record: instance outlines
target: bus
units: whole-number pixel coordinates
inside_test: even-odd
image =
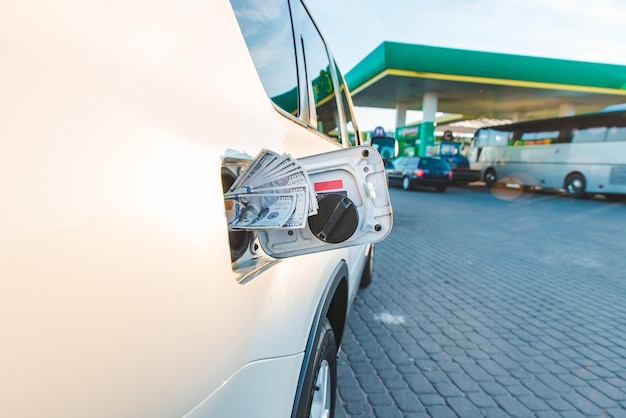
[[[525,187],[563,190],[570,196],[579,198],[591,194],[603,194],[609,199],[622,199],[626,193],[626,111],[620,110],[521,122],[477,129],[473,139],[470,154],[470,167],[481,171],[481,179],[490,187],[500,180]]]

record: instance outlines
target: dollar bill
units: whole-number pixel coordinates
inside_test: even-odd
[[[305,168],[296,160],[288,154],[280,155],[264,148],[257,156],[244,170],[224,195],[227,212],[229,229],[245,229],[302,228],[306,226],[306,222],[308,217],[317,213],[317,200],[311,183]]]
[[[247,194],[234,196],[226,199],[227,205],[230,209],[231,214],[228,220],[228,226],[232,229],[268,229],[281,228],[288,222],[292,215],[296,206],[296,198],[295,194],[285,194],[270,193],[266,194]]]
[[[255,175],[261,177],[260,173],[275,160],[279,158],[280,155],[269,150],[263,149],[257,156],[245,169],[242,173],[230,187],[229,191],[234,190],[250,182],[250,179],[254,179]]]

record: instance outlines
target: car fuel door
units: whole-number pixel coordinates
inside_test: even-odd
[[[258,238],[260,245],[267,254],[275,258],[282,258],[345,247],[377,242],[385,238],[392,229],[392,212],[387,185],[383,160],[378,152],[370,146],[359,146],[301,158],[297,159],[306,169],[318,203],[318,213],[308,217],[308,221],[304,228],[294,229],[271,229],[260,231]]]

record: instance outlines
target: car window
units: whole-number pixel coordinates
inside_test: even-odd
[[[405,166],[406,162],[406,157],[400,157],[393,161],[393,167],[396,169],[401,169]]]
[[[409,168],[414,169],[419,166],[418,165],[420,160],[418,157],[412,157],[408,158],[406,163],[408,167]]]
[[[344,116],[345,132],[348,137],[347,139],[351,146],[358,145],[360,144],[360,138],[358,138],[358,132],[356,127],[351,104],[349,100],[349,93],[344,79],[335,63],[335,67],[337,72],[337,77],[339,84],[339,89],[338,94],[341,102],[342,112]]]
[[[299,99],[297,67],[293,32],[288,1],[282,0],[266,0],[261,4],[253,0],[230,0],[255,66],[266,92],[273,102],[282,109],[294,115],[298,115],[299,111],[298,107]]]
[[[306,69],[308,91],[313,103],[310,123],[319,131],[341,142],[341,133],[338,107],[331,73],[332,69],[325,43],[307,11],[301,3],[297,1],[295,13],[297,17],[301,35],[300,40],[302,44]]]
[[[449,168],[449,164],[443,160],[434,158],[422,158],[419,163],[419,167],[425,169],[447,169]]]

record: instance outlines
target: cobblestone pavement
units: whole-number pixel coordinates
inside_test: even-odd
[[[453,187],[444,192],[390,190],[394,213],[394,229],[386,240],[376,245],[374,277],[370,287],[360,292],[350,316],[339,362],[339,394],[336,417],[406,417],[626,417],[626,205],[601,199],[575,200],[553,194],[525,194],[513,200],[498,199],[484,187]]]

